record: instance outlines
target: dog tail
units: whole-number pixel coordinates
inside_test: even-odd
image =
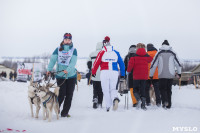
[[[54,90],[55,95],[58,97],[59,93],[59,91],[60,87],[56,87]]]

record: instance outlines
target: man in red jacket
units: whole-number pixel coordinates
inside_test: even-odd
[[[145,100],[146,102],[145,94],[145,90],[146,80],[148,80],[148,63],[150,63],[153,59],[153,58],[149,56],[146,52],[145,48],[139,48],[136,53],[136,56],[131,58],[129,62],[127,71],[129,74],[132,70],[133,68],[133,91],[136,98],[138,102],[137,105],[138,103],[137,107],[138,107],[140,106],[140,102],[141,104],[141,108],[144,110],[148,110],[147,109],[145,106]],[[144,47],[144,44],[137,44],[139,45],[143,45]],[[143,102],[141,103],[141,100]]]

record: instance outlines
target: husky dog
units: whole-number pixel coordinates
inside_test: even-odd
[[[31,110],[31,114],[33,118],[34,117],[33,108],[33,103],[36,107],[36,114],[35,118],[38,118],[39,111],[41,107],[40,106],[41,102],[40,98],[36,95],[36,92],[39,90],[37,88],[38,84],[36,83],[30,83],[30,85],[28,87],[28,98]]]
[[[39,87],[37,92],[37,96],[39,96],[42,102],[43,108],[43,118],[45,121],[48,116],[48,121],[50,122],[52,118],[52,114],[53,108],[57,116],[57,119],[59,119],[59,111],[60,113],[58,100],[59,90],[61,88],[57,87],[55,88],[54,93],[50,91],[49,92],[49,87],[52,86],[47,84],[46,86],[41,86]]]

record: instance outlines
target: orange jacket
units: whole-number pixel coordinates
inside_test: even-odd
[[[155,50],[151,51],[149,51],[147,52],[149,56],[151,56],[153,59],[156,54],[158,52]],[[153,78],[154,79],[158,79],[158,68],[156,68]],[[150,72],[151,63],[148,63],[148,76]],[[148,79],[150,79],[149,77]]]

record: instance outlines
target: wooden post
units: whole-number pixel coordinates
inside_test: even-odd
[[[32,74],[31,82],[33,83],[34,79],[34,64],[33,62]]]
[[[78,77],[77,79],[77,92],[78,90]],[[77,73],[77,78],[78,76],[78,71]]]
[[[196,82],[196,77],[194,75],[194,84],[196,89],[197,89]]]
[[[199,80],[199,76],[197,76],[197,81],[198,87],[196,88],[199,88],[199,83],[200,85]]]

